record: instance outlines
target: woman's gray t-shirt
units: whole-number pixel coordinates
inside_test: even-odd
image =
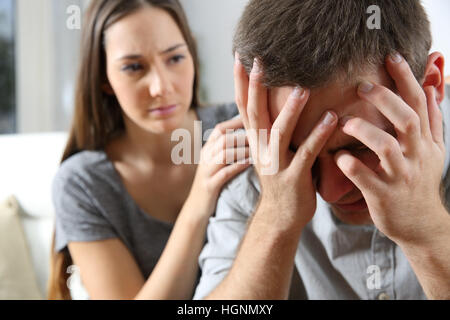
[[[129,250],[134,257],[144,277],[148,278],[160,257],[174,225],[154,218],[141,209],[126,190],[117,171],[104,151],[83,151],[72,156],[63,162],[53,181],[52,193],[55,210],[55,251],[67,250],[68,242],[85,242],[103,240],[113,238],[119,238]],[[206,130],[213,128],[216,124],[232,118],[238,114],[235,103],[219,106],[197,109],[197,114],[202,124],[203,135]]]

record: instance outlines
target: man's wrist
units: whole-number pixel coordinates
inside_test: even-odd
[[[295,216],[301,214],[298,212],[285,212],[290,209],[280,207],[278,203],[273,201],[267,201],[261,198],[252,220],[257,219],[259,224],[263,224],[267,225],[275,237],[276,236],[285,237],[298,239],[300,235],[306,224],[304,223],[300,223],[298,218],[297,220]]]
[[[450,215],[443,206],[435,217],[437,218],[427,222],[428,226],[420,237],[407,237],[395,241],[407,255],[420,256],[426,256],[433,255],[436,251],[440,251],[444,245],[450,243]]]
[[[449,259],[450,247],[450,217],[444,208],[445,213],[440,214],[435,222],[436,224],[426,238],[422,236],[420,241],[401,241],[397,243],[407,258],[413,269],[426,294],[429,299],[449,299],[450,279]]]
[[[260,201],[249,223],[248,229],[243,239],[231,270],[222,282],[208,298],[213,299],[223,299],[224,297],[234,299],[286,299],[289,292],[289,286],[296,253],[301,233],[294,229],[281,228],[273,214],[272,207],[265,207]]]

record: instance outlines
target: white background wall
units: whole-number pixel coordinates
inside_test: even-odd
[[[248,0],[181,0],[189,19],[190,25],[198,40],[200,55],[200,59],[202,63],[202,81],[207,91],[207,97],[209,102],[221,102],[232,101],[234,96],[233,77],[233,58],[231,54],[231,44],[233,32],[239,18]],[[445,74],[450,77],[450,0],[422,0],[431,21],[434,45],[431,51],[440,51],[448,59]]]
[[[18,14],[18,54],[18,126],[20,132],[39,132],[65,130],[69,128],[72,112],[73,84],[77,61],[79,32],[67,29],[64,24],[67,17],[65,10],[71,4],[80,5],[88,0],[17,0]],[[233,70],[233,58],[231,52],[231,42],[235,26],[248,0],[180,0],[185,8],[192,29],[198,42],[201,65],[201,77],[203,92],[207,103],[217,103],[234,101]],[[434,41],[433,49],[443,52],[450,64],[450,0],[422,0],[430,16]],[[446,76],[450,75],[450,67],[446,66]]]
[[[427,11],[430,19],[431,23],[433,38],[433,44],[432,51],[438,51],[442,52],[447,60],[447,64],[445,68],[445,75],[450,77],[450,0],[422,0],[423,4]]]
[[[207,101],[211,103],[232,102],[234,98],[233,79],[233,71],[232,40],[235,28],[242,12],[248,0],[180,0],[187,14],[191,28],[197,40],[201,65],[201,78]]]
[[[66,23],[68,16],[66,10],[71,5],[76,5],[82,8],[86,5],[85,0],[16,0],[16,67],[17,121],[19,133],[26,133],[68,130],[71,120],[73,105],[73,95],[76,72],[78,62],[79,44],[81,30],[67,28]]]

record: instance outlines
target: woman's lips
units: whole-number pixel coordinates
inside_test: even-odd
[[[177,107],[177,105],[171,105],[169,106],[163,106],[158,108],[152,109],[149,111],[151,114],[158,115],[168,115],[174,112]]]
[[[334,205],[339,208],[346,211],[361,211],[367,209],[367,205],[364,198],[361,198],[361,199],[355,202],[348,204],[339,204],[335,203]]]

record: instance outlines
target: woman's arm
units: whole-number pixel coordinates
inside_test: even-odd
[[[75,263],[80,269],[81,278],[92,299],[188,299],[192,297],[198,270],[197,260],[204,243],[205,233],[209,218],[214,211],[219,193],[224,184],[248,167],[249,163],[248,159],[249,155],[248,142],[245,138],[241,143],[236,138],[240,134],[231,134],[226,131],[242,128],[243,124],[240,119],[233,119],[217,125],[201,152],[200,163],[190,193],[178,217],[163,253],[148,280],[144,280],[135,260],[122,242],[118,239],[93,242],[71,242],[68,247]]]
[[[70,242],[68,246],[74,264],[78,266],[83,284],[89,294],[90,298],[94,300],[128,300],[133,299],[145,283],[145,280],[134,258],[121,240],[116,238],[101,241],[83,242]]]
[[[208,220],[207,218],[195,218],[193,212],[202,210],[203,201],[189,197],[178,218],[165,249],[156,267],[146,282],[134,258],[120,239],[113,239],[91,242],[72,242],[68,245],[73,261],[79,268],[83,283],[91,299],[97,300],[162,299],[191,299],[198,270],[197,259],[203,245],[204,236]]]
[[[250,161],[242,161],[250,157],[246,139],[243,143],[236,142],[236,135],[227,133],[227,131],[242,128],[242,121],[238,118],[221,123],[216,127],[202,150],[199,165],[190,194],[179,215],[171,235],[162,255],[150,277],[138,295],[136,299],[191,299],[198,271],[198,258],[204,243],[206,230],[209,218],[214,211],[219,194],[224,184],[248,167]]]
[[[168,242],[156,266],[151,275],[143,287],[136,296],[136,299],[169,299],[186,300],[192,298],[195,283],[198,271],[198,257],[203,246],[206,229],[208,222],[208,217],[200,217],[195,214],[196,212],[209,210],[205,207],[205,202],[201,198],[189,197],[184,206],[177,220]]]

